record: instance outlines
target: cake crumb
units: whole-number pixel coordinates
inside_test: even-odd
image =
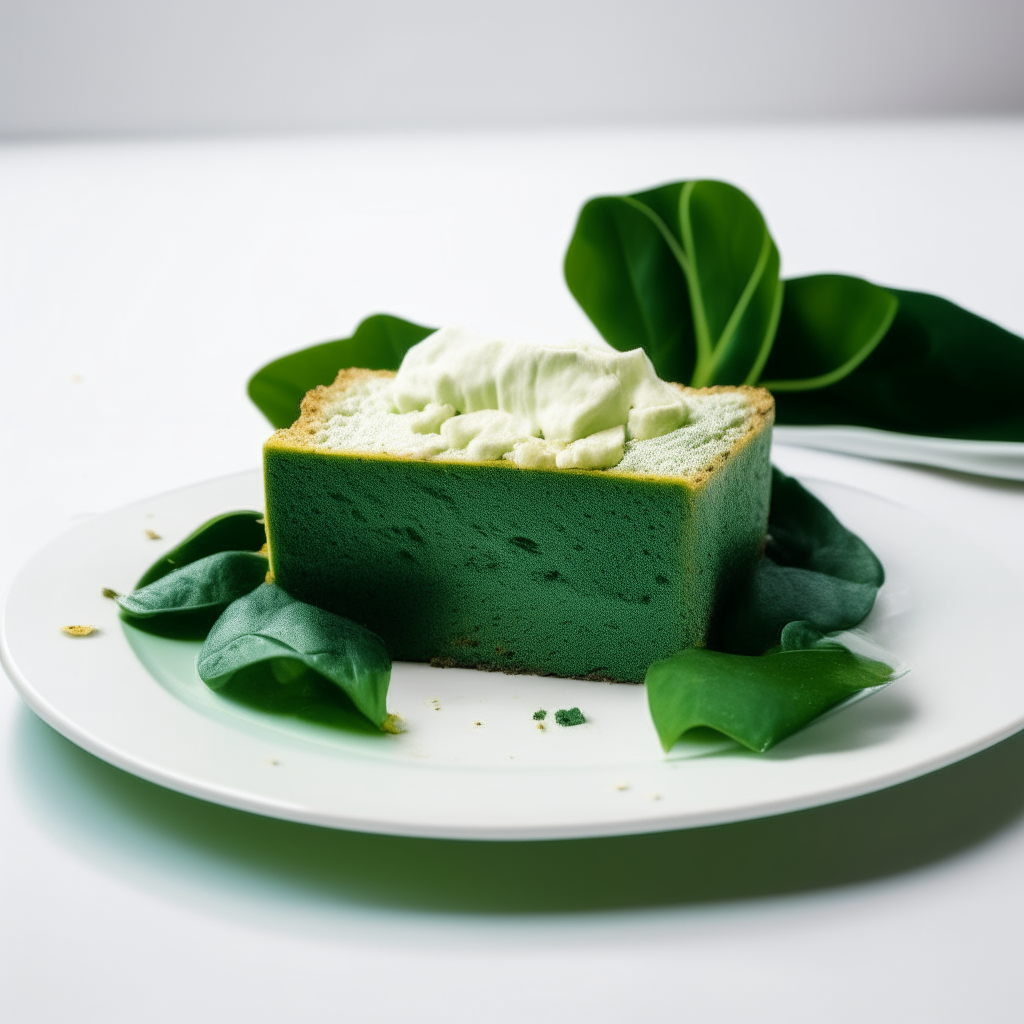
[[[61,627],[61,631],[67,635],[75,637],[82,637],[87,636],[97,631],[95,626],[89,625],[67,625]]]
[[[630,784],[627,782],[620,782],[615,784],[614,789],[617,791],[626,791],[630,789]]]
[[[400,716],[394,713],[389,713],[381,724],[381,730],[387,733],[396,735],[405,731],[405,722]]]
[[[555,720],[559,725],[568,727],[583,724],[586,720],[584,716],[578,707],[574,707],[569,709],[560,709],[555,712]]]
[[[437,699],[433,699],[429,702],[434,711],[441,711],[441,706],[440,701]]]
[[[539,709],[534,712],[532,716],[535,721],[541,721],[545,719],[547,715],[547,711],[544,709]]]
[[[162,539],[161,535],[155,531],[147,528],[144,532],[146,537],[151,540],[158,540]]]
[[[652,801],[659,801],[663,798],[660,793],[655,792],[650,794],[649,799]]]
[[[543,723],[539,722],[538,722],[536,726],[537,729],[541,731],[545,731],[545,727]]]
[[[119,592],[111,588],[103,587],[101,591],[102,597],[113,600],[121,596]]]
[[[483,725],[482,721],[474,721],[473,724],[476,728]]]
[[[279,760],[273,759],[269,759],[267,763],[271,766],[279,766],[280,764]]]
[[[266,518],[263,517],[259,518],[255,521],[257,525],[265,525],[265,519]]]

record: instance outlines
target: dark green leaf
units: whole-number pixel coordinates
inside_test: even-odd
[[[713,644],[716,649],[750,655],[761,653],[779,642],[783,628],[791,621],[804,619],[823,631],[850,628],[862,622],[873,607],[878,588],[868,584],[856,583],[799,568],[779,565],[766,557],[758,565],[742,590],[723,616]]]
[[[667,750],[688,730],[699,727],[713,728],[752,750],[762,752],[811,722],[825,711],[865,688],[883,685],[893,677],[889,665],[861,658],[842,647],[820,646],[809,649],[780,651],[755,658],[702,649],[689,649],[652,665],[645,676],[649,706],[663,748]]]
[[[239,511],[222,514],[205,522],[177,546],[151,566],[137,582],[136,589],[142,588],[198,559],[223,551],[259,551],[266,542],[263,513],[255,511]]]
[[[793,479],[774,468],[768,529],[769,537],[764,556],[744,583],[735,587],[718,612],[709,645],[720,651],[746,655],[761,654],[779,643],[784,627],[792,621],[806,621],[823,632],[851,628],[862,622],[872,608],[885,574],[880,562],[867,545],[838,521],[828,508]]]
[[[709,649],[690,649],[651,666],[646,678],[650,711],[663,746],[668,750],[682,734],[693,728],[712,728],[755,751],[763,751],[804,726],[830,708],[865,688],[882,685],[893,677],[893,670],[883,663],[855,655],[828,633],[853,627],[868,615],[884,578],[883,567],[871,550],[798,482],[774,468],[767,551],[745,584],[736,588],[720,611]]]
[[[776,393],[777,421],[784,424],[841,424],[973,440],[1024,441],[1024,339],[944,299],[923,293],[888,289],[900,302],[894,321],[880,344],[859,366],[837,383],[816,391]]]
[[[340,369],[352,367],[396,370],[407,350],[435,330],[386,314],[377,314],[366,318],[360,323],[351,337],[312,346],[277,359],[261,368],[249,381],[248,392],[251,399],[277,429],[288,427],[297,419],[301,401],[306,392],[317,386],[331,384]]]
[[[262,584],[268,569],[268,559],[261,554],[245,551],[222,551],[194,561],[117,600],[123,620],[148,632],[179,638],[203,638],[222,612],[233,602]]]
[[[772,486],[769,516],[767,556],[782,566],[794,566],[853,582],[880,587],[884,581],[884,570],[878,558],[862,540],[844,527],[829,509],[795,479],[772,467]]]
[[[622,350],[643,346],[661,377],[702,386],[719,383],[753,383],[759,376],[774,340],[783,300],[778,251],[756,206],[742,191],[719,181],[678,182],[635,195],[594,199],[583,208],[565,260],[566,279],[571,292],[610,344]]]
[[[739,189],[718,181],[687,182],[680,194],[679,221],[683,247],[688,257],[687,276],[693,309],[698,358],[691,384],[696,387],[718,384],[753,384],[759,377],[774,340],[783,301],[783,286],[779,278],[779,253],[755,204]]]
[[[383,727],[387,718],[386,698],[392,664],[381,640],[366,628],[331,613],[293,599],[278,586],[266,583],[233,603],[216,622],[198,658],[198,674],[213,690],[225,687],[238,672],[256,664],[270,662],[272,670],[282,685],[303,677],[303,669],[312,670],[344,692],[362,714],[377,726]]]
[[[786,282],[784,303],[776,339],[759,383],[774,392],[814,390],[839,381],[863,362],[882,340],[896,315],[898,301],[892,293],[860,278],[830,274],[791,279]]]
[[[605,197],[592,200],[583,207],[565,259],[565,276],[569,289],[603,337],[614,347],[622,351],[643,347],[662,379],[687,383],[693,374],[696,355],[692,316],[686,284],[679,264],[665,237],[666,226],[640,203],[632,203],[625,197]]]
[[[293,718],[323,727],[381,737],[382,730],[358,711],[345,693],[321,675],[292,659],[276,658],[261,662],[257,662],[239,669],[217,693],[222,699],[268,714]]]

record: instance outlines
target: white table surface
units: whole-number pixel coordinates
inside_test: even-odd
[[[49,730],[5,687],[0,689],[3,934],[0,1020],[21,1022],[538,1021],[1007,1021],[1020,1019],[1020,922],[1024,917],[1024,734],[950,769],[877,795],[798,814],[705,830],[609,840],[495,845],[398,839],[334,832],[248,816],[159,789],[94,760]],[[575,334],[587,325],[561,283],[560,258],[584,198],[685,177],[724,177],[750,190],[768,216],[788,274],[834,269],[941,293],[1023,334],[1024,122],[939,123],[574,133],[12,146],[0,149],[0,406],[5,486],[0,504],[0,589],[28,555],[73,522],[140,497],[257,464],[266,425],[244,397],[246,375],[276,354],[345,333],[366,313],[385,310],[430,324],[457,321],[522,333]],[[867,488],[922,511],[1006,555],[1009,572],[1024,554],[1024,486],[792,449],[776,450],[782,467]]]

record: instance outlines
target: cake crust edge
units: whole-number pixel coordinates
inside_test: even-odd
[[[322,452],[311,441],[326,421],[325,408],[333,404],[352,387],[372,378],[395,378],[395,371],[352,367],[339,370],[333,383],[312,388],[302,399],[299,417],[291,426],[275,432],[266,442],[265,449]],[[672,383],[684,398],[688,395],[705,395],[739,392],[747,396],[752,412],[747,429],[731,447],[719,453],[699,468],[685,475],[669,476],[623,472],[617,475],[643,480],[662,480],[685,481],[692,486],[700,486],[713,476],[730,458],[748,445],[754,438],[774,424],[775,400],[767,389],[748,385],[720,385],[698,388]],[[522,472],[595,473],[604,474],[607,470],[524,470],[504,460],[481,462],[466,460],[465,464],[506,468]],[[403,456],[362,452],[331,451],[321,453],[398,462],[412,461]]]

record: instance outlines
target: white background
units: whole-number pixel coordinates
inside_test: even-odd
[[[479,128],[653,123],[697,118],[864,117],[1015,112],[1024,109],[1024,5],[1015,0],[509,0],[123,0],[4,0],[0,5],[0,135],[311,130]]]
[[[0,1018],[13,1024],[331,1021],[540,1021],[686,1018],[703,1021],[1018,1020],[1019,921],[1024,913],[1024,745],[1019,738],[932,777],[847,804],[746,824],[659,836],[546,844],[457,844],[337,833],[251,817],[166,792],[105,766],[48,731],[8,688],[0,693],[3,932]],[[0,508],[0,587],[32,551],[79,518],[172,487],[256,465],[267,427],[243,395],[246,376],[272,355],[348,331],[362,315],[382,308],[430,323],[449,319],[571,334],[587,327],[560,280],[559,264],[578,206],[586,196],[676,177],[715,175],[743,183],[766,209],[788,272],[833,268],[939,291],[1024,332],[1018,240],[1024,233],[1024,124],[994,122],[845,128],[725,129],[250,142],[46,145],[10,147],[0,159],[4,373],[0,379],[1,457],[8,483]],[[783,466],[869,488],[971,534],[1015,571],[1023,552],[1024,486],[793,450],[776,453]]]
[[[30,553],[72,522],[149,494],[256,465],[267,427],[243,395],[248,373],[276,354],[346,332],[367,313],[385,310],[430,324],[458,320],[519,332],[579,333],[587,324],[561,284],[560,262],[578,208],[586,197],[685,177],[720,176],[747,188],[766,212],[789,274],[834,269],[940,293],[1023,333],[1024,123],[1010,118],[1024,106],[1021,4],[1011,2],[713,3],[410,4],[5,0],[0,5],[0,133],[13,140],[0,150],[0,465],[0,590]],[[165,792],[95,761],[47,729],[2,688],[0,1019],[13,1024],[313,1021],[1010,1021],[1019,1019],[1020,920],[1024,917],[1024,744],[1019,737],[933,777],[842,805],[752,823],[659,836],[547,844],[458,844],[346,834],[264,820]],[[869,488],[971,534],[1015,571],[1023,552],[1024,486],[790,450],[776,453],[782,466]],[[58,141],[69,136],[217,135],[206,141]],[[223,138],[280,131],[294,139]]]

